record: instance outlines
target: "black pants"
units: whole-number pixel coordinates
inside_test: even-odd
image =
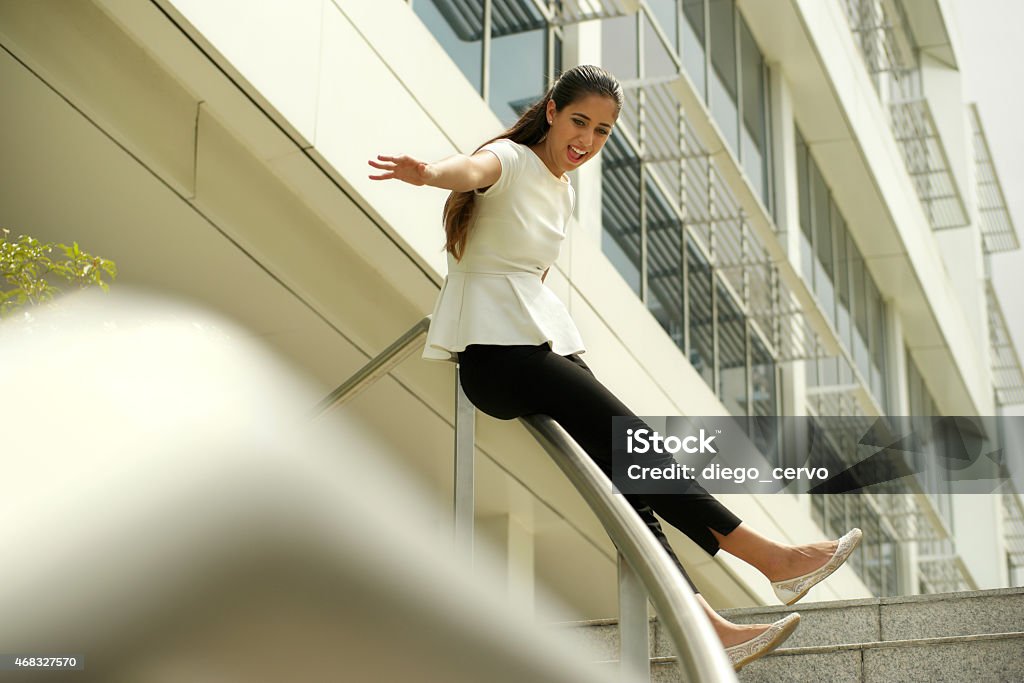
[[[536,346],[511,346],[471,345],[458,354],[462,387],[469,399],[483,412],[500,419],[510,419],[537,413],[548,415],[561,425],[610,477],[612,461],[612,416],[622,416],[636,420],[638,428],[647,428],[645,424],[597,380],[592,371],[578,355],[562,356],[553,352],[546,343]],[[698,491],[684,495],[626,495],[627,499],[672,558],[695,592],[696,588],[671,547],[654,512],[688,536],[713,557],[720,547],[710,528],[725,536],[740,524],[741,520],[699,486]]]

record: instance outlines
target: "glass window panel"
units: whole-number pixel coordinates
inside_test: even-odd
[[[814,264],[815,272],[814,290],[818,301],[826,317],[833,326],[836,327],[836,311],[835,307],[833,283],[820,261],[816,260]]]
[[[885,306],[880,292],[870,274],[867,278],[871,336],[871,354],[872,358],[871,381],[873,391],[883,409],[887,408],[887,390],[884,382],[885,370]]]
[[[728,94],[735,100],[737,93],[737,72],[734,15],[735,11],[733,0],[709,0],[710,29],[711,39],[711,56],[713,71]]]
[[[838,384],[839,375],[838,372],[838,357],[827,357],[820,360],[820,384],[824,386],[833,386]]]
[[[844,217],[839,213],[837,205],[832,201],[832,233],[835,239],[835,279],[838,303],[849,313],[849,270],[846,243],[848,238],[848,232]]]
[[[491,108],[506,127],[512,125],[523,112],[546,92],[546,30],[536,30],[493,38],[491,44],[491,72],[489,102]]]
[[[667,38],[672,49],[678,51],[677,28],[677,0],[648,0],[648,4],[660,28]]]
[[[685,176],[684,203],[688,221],[692,228],[693,233],[707,246],[710,234],[709,225],[710,216],[709,209],[709,171],[711,167],[707,157],[701,156],[688,159],[684,169]]]
[[[462,2],[455,2],[451,0],[417,0],[413,5],[413,9],[451,58],[456,63],[478,93],[482,90],[482,48],[483,0],[466,0]]]
[[[639,297],[641,291],[640,255],[641,251],[640,204],[640,161],[622,136],[612,135],[603,149],[602,176],[602,249]]]
[[[646,214],[648,254],[647,258],[648,308],[680,349],[685,347],[683,313],[682,224],[661,193],[653,183],[648,182],[646,196]]]
[[[652,78],[675,75],[678,70],[669,52],[673,49],[672,45],[666,46],[658,36],[647,16],[643,14],[642,18],[644,29],[644,78]]]
[[[836,257],[835,272],[837,308],[836,313],[836,328],[841,343],[849,349],[851,319],[849,301],[849,294],[850,290],[849,279],[850,270],[847,255],[846,247],[848,238],[846,224],[833,203],[833,232]],[[844,364],[842,370],[841,383],[848,383],[852,381],[852,377],[848,367]]]
[[[705,17],[704,0],[682,0],[683,13],[685,21],[681,22],[682,36],[682,51],[685,68],[701,97],[706,98],[705,70],[706,66],[705,41]]]
[[[711,61],[712,65],[709,87],[709,101],[711,112],[732,150],[738,154],[739,146],[738,142],[737,75],[736,49],[733,0],[709,0]]]
[[[810,202],[810,194],[808,164],[808,148],[803,137],[797,128],[796,135],[796,154],[799,212],[799,219],[802,230],[810,242],[811,239]]]
[[[763,150],[766,137],[765,130],[765,97],[763,71],[763,57],[742,15],[738,20],[739,24],[741,67],[741,75],[743,91],[743,121],[754,143]]]
[[[603,20],[601,24],[602,34],[602,66],[621,80],[630,80],[638,77],[636,24],[638,14]]]
[[[867,308],[865,296],[865,274],[863,261],[854,243],[850,241],[847,246],[849,255],[852,251],[852,256],[849,261],[852,275],[851,281],[852,285],[851,301],[855,323],[852,332],[852,350],[855,362],[862,376],[868,382],[870,378],[869,358],[867,341],[868,337]]]
[[[746,347],[746,323],[745,318],[725,288],[719,283],[717,290],[717,306],[719,337],[719,380],[718,395],[730,414],[737,416],[747,415],[747,370]]]
[[[796,141],[797,182],[798,186],[799,218],[801,229],[801,264],[802,274],[806,282],[813,287],[814,273],[813,243],[810,214],[810,194],[808,164],[808,149],[801,134],[797,129]]]
[[[776,366],[775,360],[757,334],[751,334],[751,368],[752,400],[753,414],[757,416],[772,417],[778,415]]]
[[[818,386],[820,383],[818,366],[820,361],[813,358],[806,363],[805,372],[807,386]]]
[[[554,34],[553,74],[549,75],[545,80],[545,86],[550,82],[550,77],[559,74],[563,71],[563,40],[561,31],[556,30]],[[545,87],[545,93],[548,88]]]
[[[741,144],[740,153],[742,157],[742,165],[745,173],[755,193],[767,209],[769,205],[766,160],[761,149],[754,144],[748,131],[745,127],[741,132]]]
[[[689,304],[688,321],[690,332],[690,361],[709,387],[713,387],[713,330],[711,284],[711,271],[705,259],[691,244],[687,246],[688,276],[687,280]]]
[[[912,416],[922,415],[921,408],[921,380],[912,356],[909,349],[905,348],[905,359],[908,377],[908,394],[909,414]]]
[[[743,97],[742,102],[741,158],[745,172],[765,206],[769,206],[768,196],[766,114],[766,105],[763,58],[744,19],[739,16],[740,50],[741,57],[740,74]]]
[[[836,321],[833,270],[832,240],[830,220],[830,195],[823,177],[812,157],[808,157],[811,186],[811,219],[816,253],[814,289],[827,317],[835,327]]]
[[[637,32],[638,14],[602,20],[601,24],[602,36],[602,66],[622,81],[637,79],[639,74]],[[626,93],[625,103],[619,117],[619,125],[635,130],[638,119],[638,98]]]
[[[811,184],[811,218],[812,226],[815,236],[816,257],[830,280],[833,276],[833,263],[831,225],[831,200],[829,191],[824,179],[816,163],[810,157],[809,165]]]

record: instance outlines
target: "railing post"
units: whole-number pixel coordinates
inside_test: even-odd
[[[455,455],[454,472],[454,533],[456,550],[471,559],[473,554],[474,520],[474,477],[475,407],[465,394],[462,388],[460,378],[460,367],[456,365]]]
[[[650,682],[650,655],[648,601],[648,595],[641,578],[633,569],[622,554],[618,552],[617,557],[619,600],[620,677],[622,681],[645,683]]]

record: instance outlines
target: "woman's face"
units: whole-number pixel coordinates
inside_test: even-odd
[[[565,106],[561,111],[557,111],[553,99],[547,102],[547,117],[552,125],[543,143],[549,155],[548,159],[562,172],[574,170],[595,156],[601,149],[610,135],[618,114],[615,100],[605,95],[589,94]]]

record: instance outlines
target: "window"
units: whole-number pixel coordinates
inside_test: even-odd
[[[546,92],[546,30],[541,29],[495,37],[491,44],[491,71],[489,104],[504,126],[511,126],[524,111]]]
[[[835,249],[835,278],[837,298],[836,323],[836,328],[841,342],[849,348],[851,342],[850,329],[850,285],[849,281],[850,271],[847,253],[847,244],[849,237],[845,221],[833,201],[832,206],[832,220]],[[852,383],[852,377],[845,375],[839,380],[843,383]],[[849,372],[844,364],[844,371]]]
[[[637,33],[638,14],[601,21],[602,66],[621,81],[626,81],[638,78],[639,73]],[[627,96],[619,120],[638,121],[638,98]]]
[[[751,414],[762,417],[778,415],[776,365],[774,359],[757,334],[752,333],[750,337],[751,341],[751,383],[752,393],[751,397],[752,409]]]
[[[765,207],[772,207],[769,196],[766,118],[767,108],[763,58],[745,21],[741,17],[739,22],[741,66],[740,72],[742,91],[743,124],[741,128],[740,154],[744,170],[755,189],[760,193],[761,199]]]
[[[716,301],[718,327],[719,379],[718,396],[731,415],[738,416],[748,415],[747,396],[747,382],[746,319],[726,289],[719,283],[717,287],[717,297]]]
[[[866,278],[870,333],[871,363],[869,379],[872,391],[877,398],[884,410],[887,405],[887,388],[884,382],[885,362],[885,325],[884,304],[881,294],[872,277]]]
[[[648,3],[662,31],[668,39],[670,45],[678,52],[679,44],[677,32],[678,21],[677,0],[648,0]]]
[[[685,20],[681,24],[682,53],[684,65],[699,94],[706,99],[706,67],[705,36],[706,32],[705,19],[705,0],[682,0],[683,15]]]
[[[738,84],[733,0],[709,0],[711,63],[712,67],[709,81],[708,96],[709,108],[727,142],[735,153],[739,153],[738,136],[738,107],[737,102]]]
[[[637,295],[641,297],[641,253],[640,186],[641,167],[640,160],[621,135],[611,135],[603,149],[602,175],[603,183],[602,206],[602,249]]]
[[[850,262],[852,274],[851,282],[852,286],[851,298],[853,306],[854,321],[852,354],[855,363],[864,379],[870,378],[868,350],[868,318],[865,282],[865,270],[863,260],[858,251],[853,251],[852,237],[847,244],[848,252],[853,252]]]
[[[671,49],[659,37],[654,30],[652,21],[645,15],[641,15],[644,33],[644,78],[652,78],[670,76],[674,76],[678,70],[668,50]],[[665,32],[665,24],[661,22],[660,26]]]
[[[798,192],[799,196],[799,220],[801,228],[801,239],[800,243],[801,255],[801,271],[805,280],[813,286],[814,278],[814,256],[811,223],[808,160],[808,149],[801,134],[797,130],[796,139],[796,153]]]
[[[482,75],[483,53],[482,48],[483,0],[472,0],[456,3],[451,0],[415,0],[412,10],[416,13],[478,92],[482,90]]]
[[[688,295],[689,309],[687,313],[690,330],[690,361],[709,387],[714,387],[714,355],[712,303],[712,274],[708,263],[695,247],[689,244],[687,249],[688,269],[687,285],[689,289]]]
[[[913,431],[918,434],[928,434],[932,429],[933,418],[941,415],[931,394],[909,349],[905,349],[910,420]],[[948,526],[952,526],[952,484],[946,479],[940,482],[938,470],[933,467],[924,472],[930,476],[930,481],[921,481],[922,488],[934,501],[940,514]],[[924,461],[936,462],[935,441],[924,444]]]
[[[646,187],[646,231],[648,247],[647,260],[647,279],[648,287],[647,304],[649,309],[679,348],[685,348],[683,309],[682,223],[656,186],[648,180]]]
[[[802,273],[836,332],[841,344],[845,346],[865,383],[884,410],[887,406],[887,388],[884,381],[885,369],[885,305],[878,287],[871,275],[824,177],[801,133],[797,129],[795,145],[801,238],[801,261]],[[849,384],[854,380],[848,364],[834,359],[813,361],[807,365],[808,384]]]
[[[628,80],[637,78],[639,73],[638,67],[637,40],[637,15],[633,15],[603,20],[601,24],[602,36],[602,66],[622,80]]]
[[[811,219],[815,255],[813,288],[829,322],[835,325],[835,312],[833,278],[833,258],[832,251],[830,194],[817,164],[809,164],[810,176],[810,197]]]
[[[415,0],[412,5],[413,10],[440,43],[476,90],[490,105],[503,124],[510,125],[547,90],[549,80],[561,65],[561,29],[549,25],[532,0],[494,0],[490,5],[490,36],[483,36],[486,3],[482,0]],[[484,78],[485,53],[489,54],[489,78]]]

